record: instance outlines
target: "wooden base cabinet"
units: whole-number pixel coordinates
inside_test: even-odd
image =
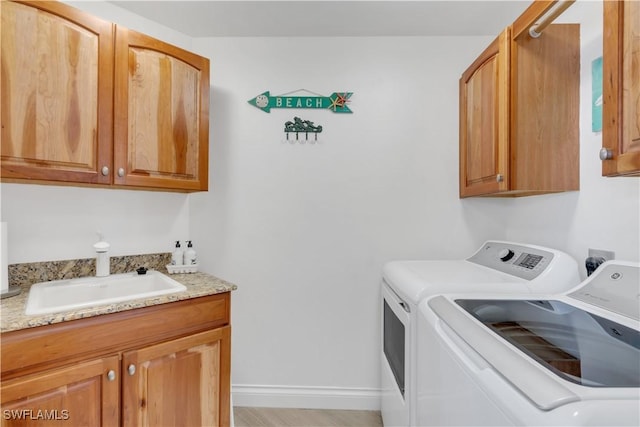
[[[600,156],[602,163],[602,176],[640,176],[640,1],[622,0],[603,1],[604,14],[603,33],[603,143]]]
[[[222,366],[229,361],[222,356],[229,353],[230,333],[229,326],[213,331],[209,331],[180,339],[125,353],[122,362],[124,375],[123,384],[123,427],[142,426],[222,426],[221,420],[228,420],[230,415],[229,389],[225,386],[230,382],[228,366]]]
[[[539,38],[532,38],[527,34],[528,27],[532,24],[552,6],[554,2],[536,1],[481,54],[462,75],[460,81],[460,122],[459,137],[460,159],[459,194],[461,198],[475,196],[520,196],[579,190],[579,111],[580,45],[578,24],[555,24],[547,27]]]
[[[229,324],[230,296],[226,293],[211,296],[5,333],[2,337],[2,381],[0,385],[1,426],[119,426],[162,427],[177,426],[228,426],[230,422],[230,350],[231,328]]]
[[[111,356],[63,368],[2,382],[2,426],[61,425],[88,426],[117,426],[119,422],[119,398],[120,394],[119,369],[119,356]]]

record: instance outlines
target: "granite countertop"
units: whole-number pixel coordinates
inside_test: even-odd
[[[95,316],[151,306],[237,290],[236,285],[206,273],[201,272],[180,274],[168,274],[165,268],[157,268],[157,270],[186,286],[187,290],[172,294],[105,305],[86,308],[70,311],[39,315],[25,315],[25,309],[31,284],[43,280],[35,280],[30,283],[21,283],[22,292],[18,295],[0,300],[0,332],[6,332],[58,323]],[[116,274],[120,268],[116,268],[116,273],[112,267],[112,273]],[[56,277],[48,280],[59,280]],[[89,276],[89,274],[79,276]]]

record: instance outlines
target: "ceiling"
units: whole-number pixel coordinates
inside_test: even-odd
[[[245,1],[241,0],[229,1],[165,1],[113,0],[113,4],[192,37],[226,37],[251,36],[255,37],[356,36],[462,36],[495,35],[512,22],[528,7],[530,1],[510,0],[486,1],[482,0],[468,1],[368,1],[364,0],[348,1],[331,0],[317,1],[310,0],[296,1]]]

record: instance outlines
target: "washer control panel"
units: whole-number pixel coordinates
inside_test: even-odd
[[[538,248],[502,242],[487,242],[480,250],[467,260],[499,271],[519,277],[526,280],[533,280],[548,268],[554,256],[553,253]]]

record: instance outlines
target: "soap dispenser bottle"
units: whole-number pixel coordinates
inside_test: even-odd
[[[183,251],[181,248],[180,242],[176,241],[174,253],[173,251],[172,256],[171,265],[182,265],[183,261]]]
[[[184,253],[184,264],[187,265],[193,265],[197,264],[196,253],[196,252],[193,248],[192,241],[187,241],[188,243],[187,248]]]
[[[110,244],[105,241],[103,236],[101,232],[98,232],[99,241],[93,245],[96,252],[96,277],[104,277],[109,276],[110,272],[110,260],[108,254]]]

